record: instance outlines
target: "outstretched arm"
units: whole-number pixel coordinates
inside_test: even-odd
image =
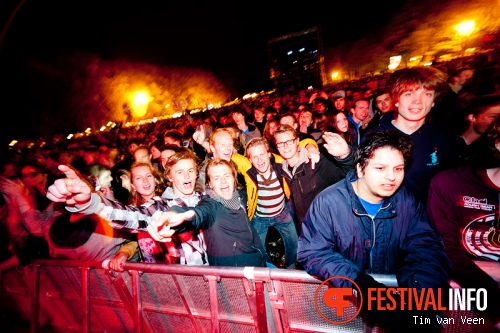
[[[153,216],[153,221],[148,225],[147,229],[154,240],[161,242],[171,242],[171,237],[176,231],[169,228],[178,226],[184,222],[185,220],[189,220],[195,216],[195,213],[192,209],[182,213],[178,213],[171,211],[164,212],[158,213]]]
[[[48,189],[47,196],[51,201],[66,203],[66,209],[71,212],[76,213],[91,214],[95,213],[106,220],[113,228],[124,228],[141,230],[145,231],[153,213],[157,210],[164,210],[161,202],[152,201],[145,205],[138,206],[124,205],[116,201],[106,199],[100,196],[96,192],[92,193],[92,188],[77,171],[66,165],[60,165],[58,169],[65,173],[66,178],[58,179]]]
[[[59,165],[58,169],[65,174],[66,178],[57,179],[48,189],[46,196],[52,201],[57,202],[64,202],[68,206],[80,209],[85,207],[90,204],[92,188],[76,170],[66,165]]]

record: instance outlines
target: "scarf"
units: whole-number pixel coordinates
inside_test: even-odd
[[[241,208],[242,206],[241,207],[240,197],[238,191],[234,191],[231,199],[225,199],[221,197],[218,194],[217,195],[213,189],[206,187],[206,192],[209,196],[211,198],[217,202],[221,203],[225,208],[237,210]]]

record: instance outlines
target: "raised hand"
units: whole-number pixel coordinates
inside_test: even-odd
[[[319,151],[314,145],[310,144],[306,147],[307,152],[306,155],[306,163],[311,162],[311,169],[313,169],[315,168],[315,164],[319,162],[320,158],[320,153]]]
[[[0,177],[0,192],[4,194],[4,197],[9,204],[9,207],[13,208],[17,206],[22,214],[31,208],[31,201],[28,199],[26,189],[21,181],[14,181],[4,177]]]
[[[373,118],[373,116],[368,115],[362,122],[362,129],[366,129],[370,122]]]
[[[17,182],[4,177],[0,177],[0,192],[10,196],[17,197],[23,195],[24,195],[24,190],[25,192],[24,186],[21,182]]]
[[[199,125],[194,133],[193,133],[192,137],[194,141],[201,145],[202,145],[205,140],[206,136],[205,131],[205,127],[204,125],[200,125],[200,127]]]
[[[69,206],[75,206],[79,208],[83,207],[89,203],[91,199],[92,188],[76,170],[66,165],[59,165],[58,169],[65,174],[66,178],[57,179],[48,189],[46,197],[52,201],[57,202],[64,202]]]
[[[345,158],[349,154],[350,150],[349,146],[343,137],[337,133],[325,132],[322,136],[325,142],[324,146],[327,150],[329,154],[335,157],[341,158]]]

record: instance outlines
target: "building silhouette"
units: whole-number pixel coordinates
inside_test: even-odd
[[[326,81],[326,77],[322,44],[321,31],[319,27],[314,27],[305,30],[285,35],[268,41],[268,50],[270,65],[270,77],[276,90],[281,91],[291,89],[305,89],[309,87],[322,88]]]

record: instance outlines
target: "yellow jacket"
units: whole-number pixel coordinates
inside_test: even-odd
[[[234,152],[231,159],[237,167],[239,173],[243,175],[245,180],[247,193],[247,214],[250,221],[251,221],[255,213],[258,199],[257,182],[256,178],[252,177],[251,173],[248,172],[252,167],[250,160],[246,157],[242,155]],[[290,189],[288,185],[285,180],[281,176],[280,183],[282,184],[284,193],[287,200],[289,199],[291,194]],[[305,147],[310,144],[314,145],[318,150],[318,145],[314,140],[310,139],[305,139],[299,142],[299,147]],[[283,160],[281,156],[273,154],[274,158],[274,162],[277,164],[281,164]],[[277,172],[277,174],[281,175],[281,172]]]

